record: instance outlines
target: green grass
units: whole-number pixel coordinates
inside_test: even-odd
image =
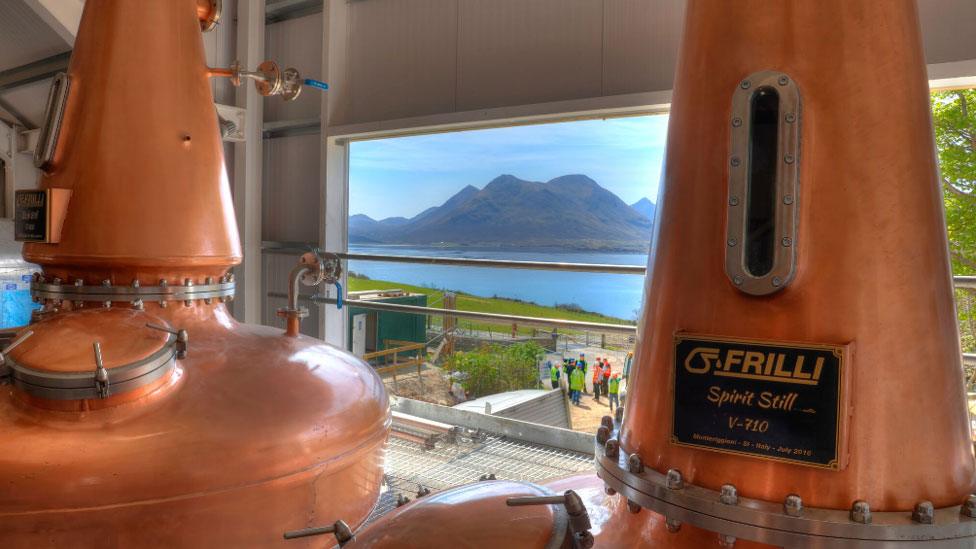
[[[634,324],[634,322],[593,312],[581,312],[505,298],[486,298],[455,291],[456,296],[457,310],[463,310],[534,317],[562,319],[589,322],[619,324]],[[349,291],[400,289],[404,291],[428,295],[428,307],[443,307],[443,290],[386,281],[368,279],[350,276],[348,280]],[[459,323],[463,328],[479,330],[488,330],[509,332],[511,324],[476,322],[459,319]],[[519,333],[525,335],[532,334],[532,327],[520,328]],[[440,318],[432,316],[434,325],[440,325]],[[572,330],[560,330],[567,332],[575,332]]]

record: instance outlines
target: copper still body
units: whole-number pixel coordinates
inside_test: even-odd
[[[16,346],[3,353],[7,379],[0,402],[0,450],[5,464],[0,470],[0,544],[4,547],[233,547],[308,546],[307,540],[285,541],[282,532],[340,519],[355,528],[364,521],[378,497],[390,408],[382,382],[365,363],[320,341],[302,336],[288,337],[279,329],[238,323],[226,308],[235,286],[228,269],[240,262],[241,252],[200,31],[217,16],[196,0],[87,0],[67,75],[70,86],[60,123],[60,134],[39,186],[68,197],[58,241],[25,244],[24,257],[44,268],[32,289],[45,306],[40,320],[22,330]]]
[[[606,419],[597,436],[596,473],[547,483],[554,493],[573,489],[587,504],[595,547],[973,547],[976,542],[973,450],[969,435],[948,254],[917,8],[914,0],[739,1],[689,0],[670,117],[667,156],[632,376],[622,417]],[[388,517],[370,529],[392,524]],[[450,547],[435,540],[426,547]]]

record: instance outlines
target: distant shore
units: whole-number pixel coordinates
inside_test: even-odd
[[[528,316],[613,324],[636,325],[633,321],[585,310],[577,305],[571,303],[548,306],[528,301],[495,296],[490,297],[478,296],[463,292],[451,292],[457,295],[457,309],[462,310]],[[349,291],[353,292],[357,291],[398,289],[408,292],[428,295],[428,305],[441,307],[444,292],[449,290],[432,288],[382,280],[374,280],[350,271],[348,281]],[[478,322],[471,325],[478,327],[491,325],[491,323]]]
[[[350,247],[417,248],[427,248],[449,250],[489,251],[508,251],[569,252],[621,253],[647,255],[649,248],[649,243],[640,243],[616,245],[595,242],[590,245],[583,241],[571,244],[554,243],[544,244],[535,244],[531,242],[522,242],[518,244],[508,243],[458,243],[442,242],[423,244],[400,243],[360,242],[350,242]]]

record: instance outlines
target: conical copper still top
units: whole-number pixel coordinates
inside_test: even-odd
[[[686,484],[714,490],[733,485],[741,496],[777,503],[797,494],[806,506],[844,510],[863,499],[874,510],[905,511],[924,501],[942,507],[962,504],[974,485],[974,461],[968,426],[943,215],[929,112],[929,99],[916,5],[910,0],[746,1],[697,0],[689,2],[671,115],[661,209],[647,283],[634,375],[630,381],[619,448],[660,473],[675,470]]]
[[[59,244],[26,243],[23,257],[44,267],[46,272],[71,277],[112,278],[143,277],[155,279],[188,276],[218,276],[241,260],[241,251],[200,33],[197,0],[136,1],[132,0],[88,0],[68,70],[69,88],[56,149],[40,184],[42,189],[70,189],[70,193]]]

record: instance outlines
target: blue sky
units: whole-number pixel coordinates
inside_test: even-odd
[[[430,207],[439,205],[469,184],[481,188],[500,174],[511,174],[526,180],[545,181],[563,175],[577,173],[586,174],[630,204],[644,197],[656,199],[666,139],[667,115],[601,119],[414,136],[352,143],[350,153],[349,214],[365,214],[375,219],[397,216],[411,217]]]

